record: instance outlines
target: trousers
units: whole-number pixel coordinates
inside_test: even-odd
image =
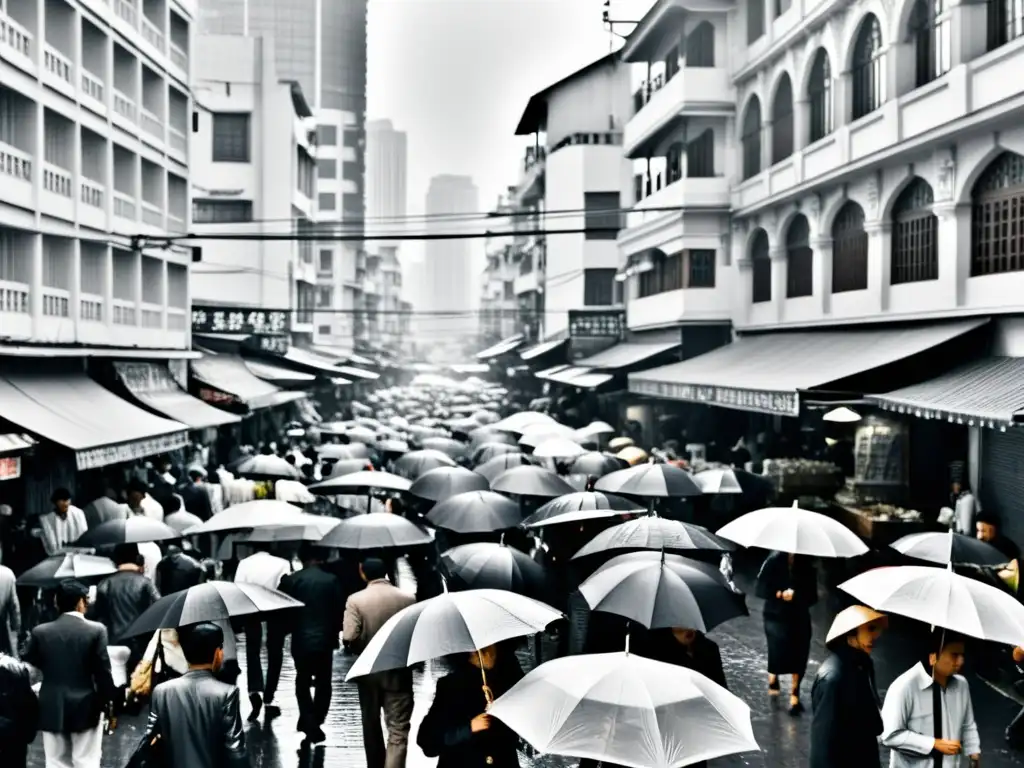
[[[296,698],[299,708],[299,730],[308,733],[319,727],[324,723],[329,709],[332,693],[333,651],[319,651],[293,657],[296,675]],[[313,687],[313,695],[309,692]]]
[[[252,621],[247,624],[245,630],[247,686],[249,693],[262,693],[265,702],[270,703],[274,698],[279,683],[283,660],[283,651],[285,636],[279,624],[273,621],[264,622]],[[265,680],[261,656],[265,628],[266,632],[267,662]]]
[[[361,713],[364,746],[367,768],[405,768],[411,719],[414,704],[412,690],[391,691],[383,688],[377,680],[361,680],[357,683]],[[381,713],[387,733],[386,742],[381,727]]]
[[[101,723],[90,730],[67,734],[61,733],[43,732],[42,737],[46,768],[100,768],[103,726]]]

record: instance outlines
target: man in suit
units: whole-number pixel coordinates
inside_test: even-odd
[[[18,649],[18,641],[21,631],[21,612],[16,585],[16,578],[13,571],[5,566],[0,565],[0,652],[16,658]]]
[[[378,673],[361,678],[357,682],[361,712],[364,746],[368,768],[405,768],[413,701],[412,672],[408,669]],[[343,624],[343,639],[347,648],[360,652],[390,618],[415,602],[414,597],[397,588],[387,580],[387,567],[383,560],[370,557],[361,564],[360,573],[366,584],[364,589],[351,595],[346,602]],[[380,724],[382,710],[388,734],[386,746]]]
[[[97,588],[95,601],[90,610],[89,617],[105,625],[111,637],[132,650],[128,662],[128,669],[132,671],[141,659],[148,639],[136,637],[122,639],[124,634],[139,616],[160,598],[160,594],[152,580],[144,575],[140,562],[141,558],[137,545],[132,543],[118,545],[114,548],[113,559],[119,570],[101,581]]]
[[[221,627],[209,622],[180,629],[178,634],[181,648],[190,670],[182,677],[162,683],[153,690],[148,735],[160,737],[168,768],[248,768],[249,762],[240,712],[238,688],[219,681],[215,676],[223,661],[224,634]]]
[[[339,646],[339,634],[341,630],[341,607],[345,602],[345,594],[339,579],[323,569],[322,555],[316,547],[305,545],[300,554],[303,564],[302,570],[285,576],[280,580],[280,590],[305,604],[293,616],[291,650],[296,670],[296,697],[300,712],[298,728],[312,745],[326,740],[321,727],[328,713],[332,692],[333,653]],[[310,686],[315,686],[314,698],[310,696]]]
[[[40,713],[39,728],[43,733],[43,745],[47,768],[100,768],[102,740],[102,715],[115,693],[107,647],[107,631],[103,625],[85,618],[88,588],[79,581],[70,580],[60,583],[56,599],[60,616],[55,620],[32,629],[24,659],[42,672],[43,680],[39,694]]]
[[[206,489],[202,487],[205,481],[205,473],[197,468],[190,468],[184,483],[178,487],[178,493],[182,497],[186,511],[194,514],[204,521],[209,520],[213,515],[210,497]]]

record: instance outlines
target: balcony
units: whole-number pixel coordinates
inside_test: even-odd
[[[79,311],[79,317],[80,321],[101,323],[104,319],[103,304],[103,297],[96,295],[83,293],[80,294]]]
[[[105,201],[105,190],[103,186],[90,180],[83,178],[80,185],[80,200],[82,204],[95,208],[103,209]]]
[[[165,36],[157,26],[143,15],[141,24],[143,38],[156,49],[162,53],[165,51]]]
[[[161,306],[147,303],[142,305],[140,327],[152,330],[161,330],[163,327],[163,309]]]
[[[630,300],[627,304],[626,318],[628,328],[634,331],[695,321],[705,322],[716,321],[728,321],[731,317],[731,293],[719,282],[712,288],[694,288],[674,290]]]
[[[184,50],[172,42],[168,46],[169,57],[171,64],[179,69],[184,73],[188,73],[188,56]]]
[[[31,155],[10,145],[0,142],[0,199],[27,209],[33,209],[33,161]]]
[[[181,216],[169,213],[167,215],[167,223],[166,228],[169,233],[185,233],[187,229],[185,219]]]
[[[56,80],[55,86],[65,92],[74,87],[74,65],[67,57],[50,44],[44,44],[43,57],[44,70],[51,83]]]
[[[621,251],[626,257],[655,247],[669,253],[680,250],[683,246],[679,242],[686,234],[685,221],[695,215],[706,211],[715,223],[722,212],[729,208],[730,194],[728,180],[722,177],[696,178],[684,177],[659,189],[653,189],[651,194],[638,202],[626,216],[626,229],[619,233],[618,242]],[[698,234],[702,236],[715,229],[718,225],[714,223],[710,230],[703,226]],[[693,213],[684,214],[685,209],[693,209]],[[684,211],[665,210],[678,207]]]
[[[692,108],[705,114],[711,111],[731,113],[735,108],[734,90],[726,68],[682,68],[667,83],[659,78],[641,87],[634,97],[638,109],[625,126],[623,140],[625,155],[630,158],[640,157],[649,147],[652,140],[656,140],[662,129]]]
[[[115,325],[130,326],[137,326],[136,313],[136,307],[134,302],[121,299],[112,299],[113,311],[113,322]]]
[[[167,307],[167,331],[184,332],[188,326],[188,318],[184,309],[172,307]]]
[[[180,159],[187,160],[188,142],[187,137],[178,129],[168,125],[167,128],[167,142],[169,150],[180,155]]]
[[[513,290],[516,296],[531,292],[537,291],[541,283],[541,277],[540,272],[535,269],[527,273],[522,273],[515,278]]]
[[[33,35],[0,9],[0,57],[7,59],[24,70],[34,73],[35,67],[32,48],[33,44]]]
[[[115,113],[126,120],[134,124],[137,124],[137,109],[136,102],[121,92],[115,89],[113,92],[113,108]]]
[[[113,193],[113,213],[115,217],[134,222],[137,218],[135,201],[133,196],[115,190]]]
[[[43,163],[42,170],[42,185],[43,191],[40,208],[43,213],[69,221],[74,220],[75,204],[75,186],[71,172],[52,163]]]
[[[160,205],[151,203],[144,200],[141,205],[142,215],[142,221],[148,225],[163,230],[165,225],[163,208]]]
[[[0,280],[0,313],[28,314],[30,310],[29,299],[29,285],[22,283]]]
[[[89,104],[91,109],[105,113],[106,109],[105,100],[105,88],[103,82],[97,77],[88,72],[83,67],[80,71],[81,94]]]
[[[133,0],[108,0],[112,3],[118,17],[132,28],[137,30],[138,24],[138,14]]]
[[[156,114],[144,108],[140,109],[140,125],[143,131],[153,137],[160,141],[164,141],[164,121],[159,118]]]
[[[66,290],[52,287],[44,287],[42,290],[42,314],[47,317],[64,318],[69,317],[70,292]]]
[[[524,205],[542,196],[544,191],[543,179],[546,162],[546,147],[527,147],[524,156],[523,173],[516,191],[517,204]]]

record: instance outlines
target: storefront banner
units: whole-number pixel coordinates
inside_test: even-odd
[[[188,444],[188,431],[183,431],[114,445],[76,451],[77,470],[86,470],[95,469],[115,464],[129,462],[175,450]]]
[[[625,314],[623,310],[614,309],[610,310],[602,309],[600,310],[570,310],[568,319],[569,329],[569,335],[570,339],[583,338],[621,338],[625,331]]]
[[[0,459],[0,481],[18,479],[21,475],[21,457],[4,457]]]
[[[262,352],[278,356],[285,356],[290,348],[288,336],[254,335],[250,340],[255,348]]]
[[[666,382],[631,379],[629,383],[629,391],[636,394],[675,400],[695,402],[763,413],[796,417],[800,411],[799,395],[794,392],[774,392],[688,384],[677,382]]]
[[[171,375],[170,370],[153,363],[115,362],[115,369],[124,384],[134,394],[156,394],[180,391]]]
[[[225,333],[250,335],[265,334],[280,334],[290,332],[291,310],[257,310],[207,305],[192,305],[192,333]]]

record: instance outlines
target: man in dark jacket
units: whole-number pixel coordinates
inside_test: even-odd
[[[25,768],[27,764],[27,750],[29,745],[36,737],[39,719],[39,702],[32,688],[29,667],[11,656],[0,653],[0,764],[8,768]]]
[[[167,768],[248,768],[249,762],[240,712],[238,688],[219,681],[215,676],[223,660],[224,635],[220,627],[211,623],[203,623],[179,630],[179,641],[190,670],[180,678],[162,683],[153,690],[148,734],[160,737]]]
[[[306,734],[308,741],[315,744],[327,739],[321,728],[327,714],[332,694],[333,653],[338,648],[346,596],[338,578],[324,570],[321,552],[313,546],[304,546],[300,554],[303,564],[302,570],[285,576],[281,579],[279,590],[305,603],[303,607],[297,610],[291,625],[292,633],[291,650],[296,670],[296,697],[300,712],[298,730]],[[315,685],[315,697],[311,698],[309,689]]]
[[[186,481],[177,489],[184,502],[185,510],[197,516],[204,521],[209,520],[212,516],[212,507],[209,495],[202,486],[205,481],[205,473],[197,468],[193,468],[188,471]]]
[[[202,583],[205,574],[202,564],[177,545],[169,545],[163,558],[156,568],[157,586],[162,595],[172,594]]]
[[[160,594],[151,579],[143,574],[137,544],[121,544],[115,548],[113,559],[118,568],[118,572],[104,579],[97,588],[96,599],[88,617],[105,625],[110,637],[117,643],[127,645],[131,650],[127,668],[130,674],[142,657],[148,638],[123,638],[124,634],[135,620],[148,608],[160,598]]]
[[[871,654],[873,647],[886,625],[886,616],[863,606],[854,605],[837,614],[827,636],[826,645],[832,653],[819,668],[812,687],[812,714],[809,768],[880,768],[878,737],[883,728]]]
[[[40,718],[39,727],[43,732],[43,745],[47,765],[70,765],[76,768],[100,768],[102,737],[101,717],[114,695],[107,645],[107,631],[103,624],[85,619],[87,587],[78,581],[64,581],[57,592],[57,606],[61,614],[56,620],[36,627],[31,633],[24,659],[42,672],[43,680],[39,695]]]

